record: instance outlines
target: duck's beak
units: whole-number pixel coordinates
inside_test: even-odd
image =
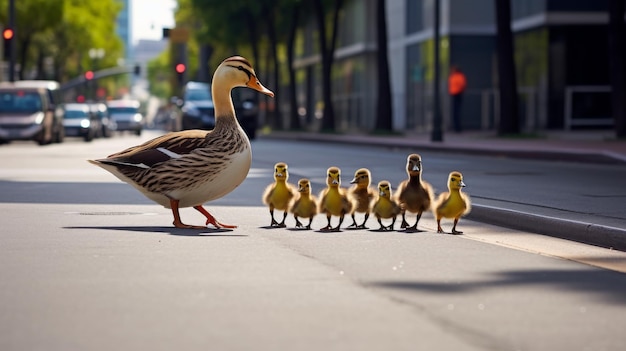
[[[246,85],[246,86],[250,88],[258,91],[271,97],[274,97],[274,93],[270,90],[263,86],[257,78],[253,75]]]
[[[466,187],[466,184],[462,181],[461,180],[459,185],[462,187]]]

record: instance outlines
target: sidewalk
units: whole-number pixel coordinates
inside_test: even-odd
[[[433,142],[429,134],[410,133],[403,135],[337,134],[275,131],[260,137],[300,140],[307,141],[330,141],[340,143],[344,143],[368,145],[378,145],[392,147],[414,147],[424,150],[439,151],[521,158],[555,160],[578,162],[585,162],[626,165],[626,140],[616,140],[613,131],[570,132],[558,131],[535,137],[498,137],[495,132],[472,132],[455,133],[451,132],[445,133],[442,142]]]
[[[499,137],[493,132],[483,132],[445,133],[443,142],[432,142],[429,134],[383,135],[310,133],[302,132],[274,131],[259,138],[306,141],[315,141],[401,148],[408,148],[416,150],[515,158],[607,165],[616,168],[615,176],[617,184],[625,182],[618,173],[623,173],[626,168],[626,140],[616,140],[612,131],[570,132],[552,132],[540,137]],[[591,244],[626,251],[626,210],[618,218],[595,215],[589,208],[601,208],[604,204],[618,209],[624,207],[623,194],[610,197],[598,196],[579,206],[574,213],[571,209],[545,208],[518,201],[514,202],[500,203],[476,199],[468,219],[487,223]],[[609,188],[626,189],[626,186],[617,186],[613,184],[606,184],[606,188],[615,191]],[[593,181],[593,174],[588,175]]]

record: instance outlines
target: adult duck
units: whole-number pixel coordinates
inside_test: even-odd
[[[150,199],[172,210],[175,227],[201,229],[210,224],[218,228],[236,228],[236,226],[219,223],[202,205],[206,202],[220,198],[229,193],[242,183],[246,177],[251,165],[251,146],[249,140],[237,120],[231,96],[231,90],[236,87],[247,87],[273,97],[273,92],[263,86],[258,80],[251,64],[244,57],[234,56],[223,61],[215,71],[212,84],[212,93],[216,121],[214,130],[188,130],[177,132],[172,132],[98,160],[88,160],[92,163],[105,169],[123,181],[133,186]],[[192,207],[207,217],[206,226],[196,226],[184,224],[180,219],[179,208]]]

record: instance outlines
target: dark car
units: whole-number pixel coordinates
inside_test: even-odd
[[[115,121],[109,117],[107,105],[103,103],[94,103],[90,105],[92,113],[95,114],[99,121],[101,127],[98,136],[108,138],[112,136],[114,132],[117,128]]]
[[[0,141],[21,140],[33,140],[42,145],[48,144],[52,142],[63,142],[64,132],[62,115],[56,112],[56,107],[59,83],[52,81],[18,81],[0,83]]]
[[[209,130],[215,128],[215,119],[214,106],[211,94],[211,87],[209,83],[195,82],[187,82],[183,90],[183,98],[180,103],[182,116],[182,129],[202,129]],[[256,137],[256,131],[258,124],[258,110],[255,103],[250,99],[245,99],[241,89],[235,89],[232,93],[233,102],[237,117],[243,129],[251,140]]]
[[[63,106],[64,114],[63,122],[66,136],[75,136],[84,138],[85,141],[90,142],[100,133],[101,127],[99,119],[92,111],[90,105],[81,103],[70,103]]]
[[[133,100],[112,100],[107,102],[107,105],[109,116],[115,123],[117,131],[131,131],[139,136],[142,132],[144,121],[143,115],[140,112],[140,105],[139,101]]]

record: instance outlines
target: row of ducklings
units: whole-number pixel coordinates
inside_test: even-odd
[[[371,212],[377,218],[381,231],[393,231],[397,215],[402,215],[401,227],[408,231],[418,231],[417,226],[423,212],[432,210],[437,221],[437,233],[444,233],[440,223],[442,218],[454,218],[451,234],[462,234],[455,229],[460,217],[468,213],[471,206],[470,198],[461,189],[465,186],[462,173],[455,171],[450,173],[448,179],[448,192],[443,192],[435,199],[431,184],[422,180],[422,166],[421,155],[411,154],[407,157],[406,170],[408,178],[400,183],[394,196],[389,180],[380,181],[376,190],[371,185],[371,172],[365,168],[358,169],[350,183],[354,184],[348,189],[341,187],[341,170],[337,167],[328,168],[327,173],[326,188],[321,191],[318,197],[312,196],[311,181],[305,178],[299,180],[297,187],[288,182],[288,165],[283,162],[276,163],[274,169],[274,183],[268,185],[263,194],[263,201],[269,208],[272,227],[285,227],[285,220],[289,212],[293,214],[297,228],[311,229],[312,218],[319,213],[326,215],[328,223],[321,231],[339,231],[345,215],[351,214],[353,222],[347,229],[368,229],[365,225]],[[416,214],[417,218],[415,224],[410,227],[406,219],[407,212]],[[274,210],[284,210],[282,221],[278,222],[274,217]],[[364,213],[364,221],[360,224],[356,223],[355,213]],[[334,227],[330,226],[332,216],[339,217],[339,224]],[[298,218],[308,218],[309,222],[305,227]],[[389,225],[383,225],[383,219],[392,221]]]

